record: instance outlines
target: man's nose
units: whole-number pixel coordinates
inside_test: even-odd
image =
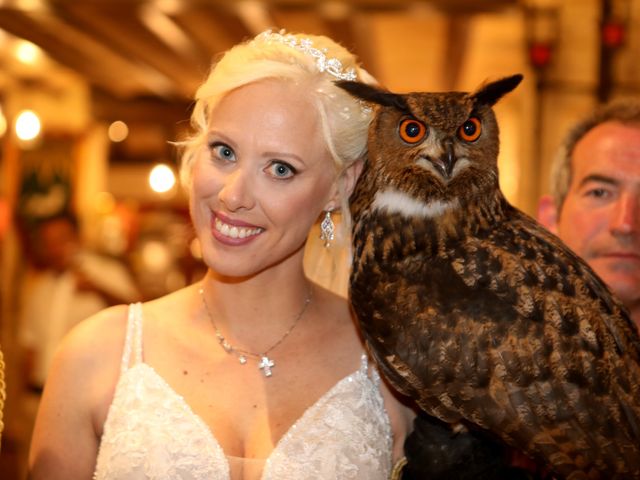
[[[623,192],[615,204],[611,219],[610,228],[613,234],[627,235],[640,233],[640,192]]]

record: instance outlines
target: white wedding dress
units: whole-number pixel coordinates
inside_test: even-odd
[[[142,358],[142,312],[140,304],[130,305],[128,326],[120,376],[105,424],[94,475],[94,480],[137,479],[224,480],[254,478],[266,480],[336,479],[387,480],[391,474],[392,438],[390,425],[379,388],[380,378],[375,370],[369,371],[367,358],[364,354],[359,369],[338,382],[302,415],[279,441],[267,459],[251,460],[226,456],[210,429],[190,408],[188,404]]]

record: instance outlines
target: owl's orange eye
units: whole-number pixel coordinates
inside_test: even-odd
[[[409,118],[402,120],[399,126],[399,134],[402,140],[408,143],[413,144],[417,143],[422,140],[425,136],[427,132],[425,125],[417,120],[412,118]]]
[[[477,117],[471,117],[458,129],[458,136],[463,140],[468,142],[472,142],[478,139],[482,131],[481,122]]]

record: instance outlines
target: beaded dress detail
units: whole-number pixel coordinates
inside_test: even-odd
[[[392,438],[390,425],[379,388],[380,378],[375,369],[369,369],[366,355],[362,356],[360,368],[335,384],[299,418],[277,444],[268,459],[256,461],[227,457],[209,428],[191,409],[184,399],[179,395],[143,360],[142,339],[142,309],[140,304],[130,305],[120,376],[104,427],[94,476],[95,480],[111,479],[237,480],[231,473],[230,463],[260,464],[260,480],[316,479],[321,480],[342,479],[381,480],[390,478]]]

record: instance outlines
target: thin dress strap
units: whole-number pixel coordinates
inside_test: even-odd
[[[128,315],[125,343],[121,363],[121,374],[125,372],[129,367],[132,348],[134,349],[134,365],[142,361],[142,306],[140,302],[133,304],[129,304]]]
[[[371,379],[376,387],[379,388],[381,379],[375,364],[372,364],[370,369],[369,367],[368,356],[366,352],[364,352],[361,357],[361,371]]]

